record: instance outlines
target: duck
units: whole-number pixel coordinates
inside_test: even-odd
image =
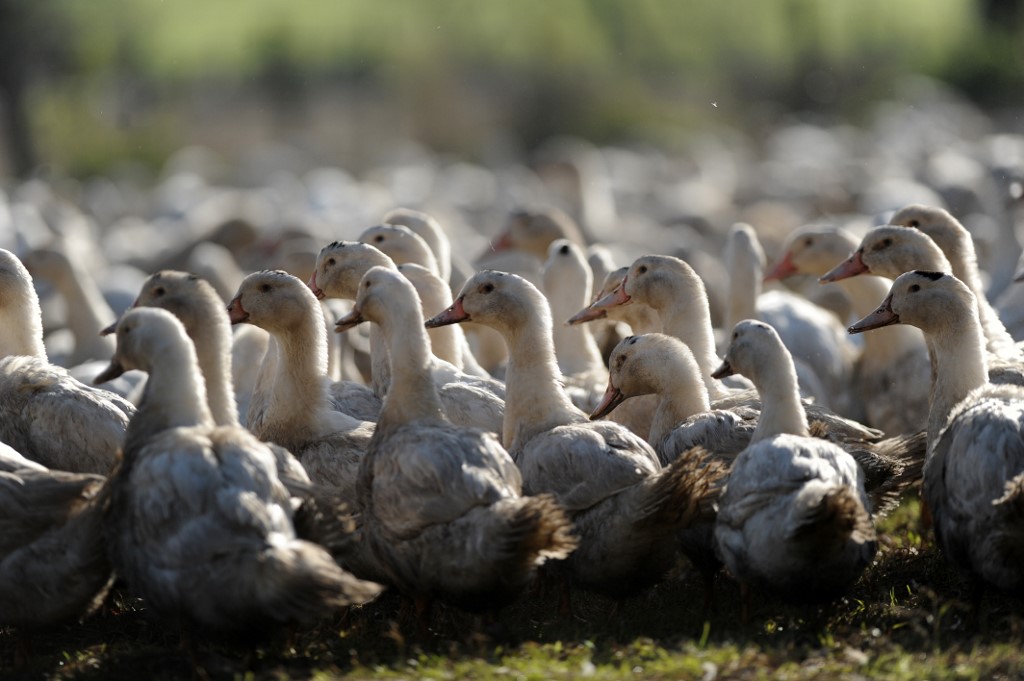
[[[697,521],[720,471],[699,456],[685,457],[665,469],[650,445],[618,423],[589,421],[586,414],[573,405],[561,384],[553,346],[551,312],[545,296],[531,283],[514,274],[484,270],[467,280],[452,306],[426,321],[427,328],[471,320],[494,328],[504,337],[509,350],[503,442],[522,473],[524,494],[552,494],[571,516],[580,544],[567,562],[572,581],[579,587],[617,598],[631,596],[656,583],[674,563],[676,554],[675,532]]]
[[[758,422],[759,410],[749,405],[739,405],[726,409],[713,409],[703,385],[699,366],[688,348],[675,337],[653,333],[625,338],[613,351],[610,361],[610,374],[607,389],[601,403],[590,415],[591,419],[602,418],[640,396],[653,396],[656,401],[652,426],[648,440],[665,466],[693,447],[700,447],[724,465],[730,465],[734,458],[751,443]],[[920,480],[926,452],[926,438],[923,430],[907,435],[899,435],[876,441],[832,438],[826,425],[812,418],[807,425],[812,436],[832,441],[847,451],[864,471],[866,486],[876,518],[885,515],[897,507],[905,491]]]
[[[146,392],[128,430],[122,463],[110,478],[110,500],[106,516],[108,546],[117,572],[154,612],[166,619],[224,636],[269,632],[286,625],[307,626],[345,605],[368,602],[382,590],[379,584],[361,581],[339,568],[325,548],[296,537],[291,498],[276,472],[274,453],[250,432],[237,426],[217,426],[208,407],[195,350],[180,321],[167,310],[139,306],[126,312],[116,327],[117,348],[108,368],[95,379],[100,382],[131,367],[149,373]]]
[[[850,333],[859,333],[893,324],[910,324],[922,330],[929,339],[935,356],[935,378],[928,423],[929,451],[923,474],[923,495],[938,543],[947,559],[969,579],[1011,592],[1024,588],[1024,569],[1019,548],[1024,540],[1024,387],[990,382],[987,368],[988,356],[986,339],[974,295],[969,286],[951,274],[916,270],[899,275],[876,311],[850,326]]]
[[[357,471],[374,430],[372,422],[360,420],[333,408],[329,396],[330,379],[326,375],[326,328],[320,306],[303,281],[282,271],[267,270],[248,274],[227,308],[231,324],[247,323],[261,327],[270,334],[274,342],[265,359],[248,414],[248,428],[261,440],[282,446],[297,457],[314,483],[343,490],[345,498],[354,498]]]
[[[103,505],[106,498],[106,478],[100,475],[51,470],[26,458],[9,446],[0,445],[0,626],[16,626],[24,638],[34,630],[70,620],[83,618],[93,612],[103,600],[113,579],[104,540]]]
[[[514,249],[532,255],[539,263],[544,261],[551,243],[557,239],[564,238],[583,248],[587,245],[579,225],[568,213],[556,207],[536,205],[517,208],[509,213],[502,231],[490,242],[491,252],[498,252]]]
[[[477,427],[500,434],[504,408],[505,387],[501,382],[489,377],[472,376],[435,357],[431,362],[431,372],[447,416],[458,425]],[[395,268],[394,262],[386,255],[372,246],[356,242],[335,241],[325,246],[319,253],[315,270],[308,283],[310,289],[318,298],[340,298],[353,301],[358,290],[358,283],[362,275],[372,266]],[[390,381],[390,362],[387,350],[387,343],[377,325],[372,323],[370,333],[372,376],[370,386],[375,394],[383,398],[388,388],[384,380]]]
[[[623,280],[623,284],[610,294],[591,304],[593,310],[642,303],[654,308],[659,315],[664,333],[682,340],[693,354],[701,370],[701,376],[714,409],[728,409],[742,405],[760,409],[760,403],[756,390],[727,388],[710,376],[719,362],[714,352],[714,339],[709,308],[702,281],[687,263],[673,256],[645,255],[634,261]],[[876,442],[884,438],[884,433],[853,420],[845,418],[820,405],[806,403],[804,407],[833,441]]]
[[[553,325],[553,335],[556,357],[565,385],[582,391],[578,405],[585,409],[592,409],[596,404],[607,381],[608,372],[595,339],[588,326],[563,324]],[[551,243],[542,271],[542,281],[554,318],[567,319],[587,301],[592,285],[592,274],[582,249],[567,239],[557,239]]]
[[[134,406],[119,395],[81,383],[62,368],[49,363],[44,346],[39,302],[31,276],[20,260],[9,251],[0,248],[0,440],[30,459],[50,469],[78,473],[108,474],[114,465]]]
[[[949,260],[953,275],[968,286],[978,301],[979,316],[987,342],[987,349],[998,359],[1009,362],[1015,362],[1021,360],[1021,351],[999,318],[997,313],[988,300],[982,281],[973,239],[969,231],[948,211],[940,207],[917,204],[910,204],[899,209],[889,220],[891,224],[913,228],[929,236],[938,246]]]
[[[805,298],[783,290],[761,291],[766,258],[755,230],[747,223],[737,223],[729,230],[725,252],[725,264],[730,276],[725,329],[731,329],[741,320],[749,318],[761,319],[775,328],[792,354],[796,365],[802,394],[806,397],[813,397],[815,403],[832,408],[846,416],[863,421],[861,402],[850,397],[848,389],[852,375],[856,351],[838,319]]]
[[[926,344],[919,330],[906,326],[892,326],[864,337],[864,345],[855,364],[853,376],[854,394],[864,406],[866,423],[890,435],[917,433],[927,421],[931,367]],[[782,244],[777,262],[765,276],[766,280],[784,280],[798,275],[821,277],[839,260],[857,249],[858,240],[849,232],[841,228],[808,226],[792,231]],[[891,280],[878,276],[862,276],[842,279],[831,285],[841,287],[851,300],[853,311],[860,317],[869,314],[889,289]]]
[[[761,396],[763,406],[749,446],[735,458],[719,503],[714,533],[716,551],[733,577],[747,589],[751,586],[769,591],[787,600],[801,602],[828,600],[844,592],[872,561],[878,547],[862,470],[847,452],[833,443],[811,437],[792,359],[774,328],[757,320],[745,320],[735,325],[724,360],[713,376],[722,377],[738,371],[751,379]]]
[[[893,279],[906,272],[915,270],[953,272],[953,267],[935,241],[922,231],[912,227],[887,225],[873,228],[863,237],[859,246],[846,260],[837,265],[819,279],[823,284],[867,273],[880,275]],[[1007,359],[1008,352],[998,353],[993,349],[1001,345],[987,334],[993,327],[983,324],[983,330],[986,334],[986,351],[990,354],[988,369],[993,382],[1024,385],[1024,364],[1019,357]],[[982,308],[988,304],[976,295],[975,299],[979,307],[979,319],[986,319]],[[931,344],[926,334],[926,346]],[[934,352],[929,348],[930,356],[934,357]]]
[[[218,291],[205,279],[193,273],[174,270],[161,270],[149,276],[143,283],[132,307],[158,307],[169,311],[181,321],[195,348],[200,372],[203,376],[210,411],[216,425],[240,427],[241,421],[236,400],[231,369],[231,355],[233,348],[230,320]],[[295,457],[283,447],[271,444],[280,477],[291,493],[296,494],[308,491],[312,483],[305,470]],[[116,321],[101,332],[105,334],[115,333],[117,325]]]
[[[546,559],[565,559],[575,547],[571,521],[550,495],[522,496],[522,474],[494,435],[481,430],[456,426],[446,418],[430,373],[430,347],[418,298],[412,284],[393,268],[372,267],[363,275],[352,312],[336,322],[341,330],[368,320],[380,325],[393,361],[390,388],[358,480],[364,538],[384,569],[389,583],[421,602],[438,599],[472,611],[493,610],[515,599]]]
[[[405,207],[397,207],[387,212],[382,219],[381,223],[404,226],[421,238],[428,246],[437,264],[437,276],[444,282],[448,284],[451,280],[452,271],[451,262],[451,246],[447,234],[439,221],[428,213]]]
[[[74,350],[68,359],[68,366],[75,366],[88,361],[107,358],[113,350],[113,345],[108,338],[98,335],[106,320],[114,315],[87,268],[72,257],[73,251],[55,245],[50,247],[35,249],[26,255],[23,262],[34,278],[50,282],[66,302],[68,326],[75,339]]]

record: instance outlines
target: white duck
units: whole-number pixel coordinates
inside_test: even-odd
[[[775,330],[765,323],[747,319],[736,326],[725,358],[715,377],[740,372],[751,378],[761,395],[763,407],[751,443],[735,460],[719,505],[715,534],[717,552],[733,576],[744,586],[753,585],[767,589],[795,602],[829,599],[843,592],[872,560],[877,546],[861,469],[847,452],[832,443],[810,437],[804,408],[798,393],[794,364]]]
[[[476,427],[500,434],[504,408],[505,388],[500,382],[490,378],[467,375],[448,363],[435,358],[431,362],[431,375],[439,392],[446,415],[457,425]],[[364,273],[374,266],[395,268],[393,261],[379,250],[366,244],[341,241],[326,245],[318,255],[316,267],[308,285],[316,296],[354,300],[358,290],[358,283]],[[390,364],[386,342],[379,327],[373,324],[370,333],[372,374],[371,387],[382,398],[386,393],[390,379]]]
[[[121,397],[107,391],[87,386],[74,379],[63,369],[48,363],[43,343],[39,303],[29,272],[10,251],[0,249],[0,439],[28,458],[54,470],[106,474],[114,465],[133,406]]]
[[[803,394],[852,418],[863,418],[860,402],[849,395],[849,385],[857,352],[839,321],[825,310],[804,298],[787,291],[775,290],[761,293],[766,257],[756,233],[750,225],[738,222],[729,232],[725,253],[725,262],[729,275],[728,305],[724,328],[731,329],[740,321],[746,319],[759,319],[774,327],[793,356]]]
[[[328,393],[330,380],[326,375],[326,330],[321,309],[313,295],[301,280],[280,271],[264,271],[247,275],[228,308],[232,324],[250,323],[269,331],[274,343],[265,360],[248,415],[248,428],[262,440],[283,446],[297,457],[313,482],[354,493],[358,466],[373,433],[373,426],[332,408]]]
[[[978,302],[979,317],[986,338],[988,351],[1001,361],[1016,362],[1021,361],[1021,352],[985,295],[972,236],[968,230],[946,210],[938,207],[912,204],[899,209],[890,219],[891,224],[904,226],[919,230],[927,235],[938,245],[949,261],[952,268],[952,274],[970,288]]]
[[[290,496],[277,476],[274,453],[244,428],[214,425],[193,346],[180,322],[165,309],[139,308],[128,311],[117,325],[117,352],[98,382],[132,367],[150,373],[146,392],[128,431],[122,464],[110,479],[111,499],[107,516],[109,545],[116,569],[155,612],[184,623],[192,622],[218,633],[257,632],[291,623],[306,625],[346,604],[366,602],[380,591],[379,585],[358,580],[340,569],[324,548],[295,537]]]
[[[894,326],[865,336],[863,349],[855,365],[854,392],[865,408],[867,423],[889,434],[920,432],[927,419],[931,367],[924,339],[918,330],[905,326]],[[765,278],[782,280],[795,275],[822,276],[838,261],[857,248],[857,239],[846,230],[824,227],[805,227],[791,233],[782,246],[780,259]],[[841,279],[837,284],[849,295],[854,313],[859,317],[869,314],[888,290],[892,281],[878,276],[861,276]]]
[[[681,340],[689,347],[697,362],[714,409],[729,409],[740,405],[761,408],[755,390],[727,390],[710,376],[717,362],[713,349],[714,344],[710,313],[703,283],[691,267],[681,260],[670,256],[648,255],[637,259],[631,266],[621,286],[611,294],[591,305],[595,309],[642,303],[654,308],[660,316],[665,333]],[[804,406],[816,421],[821,421],[829,439],[858,442],[881,440],[883,433],[842,417],[820,405],[808,404]]]
[[[440,400],[430,376],[430,349],[416,293],[411,284],[392,268],[373,267],[363,276],[353,311],[337,323],[343,329],[365,320],[380,324],[393,358],[392,386],[387,395],[378,426],[360,474],[359,489],[364,538],[392,584],[418,599],[438,598],[472,610],[494,609],[517,597],[539,564],[550,558],[565,558],[575,546],[570,521],[550,496],[522,497],[520,472],[494,436],[479,430],[456,427],[443,416]]]
[[[928,422],[929,456],[924,469],[924,497],[932,516],[935,533],[945,555],[962,571],[1004,590],[1019,590],[1024,584],[1024,564],[1020,559],[1020,547],[1024,541],[1024,389],[1016,385],[994,385],[988,378],[985,338],[972,291],[952,275],[936,272],[914,271],[899,276],[877,310],[850,327],[851,334],[897,323],[909,324],[921,329],[928,337],[935,356],[935,379]]]
[[[953,268],[935,241],[925,233],[912,227],[894,226],[881,226],[870,230],[863,238],[859,246],[849,257],[820,278],[822,282],[831,282],[866,273],[884,276],[894,279],[905,272],[914,270],[952,272]],[[1019,358],[1007,359],[992,349],[1002,344],[991,339],[988,334],[989,328],[983,322],[982,327],[986,335],[989,358],[989,374],[993,382],[1024,385],[1024,362]],[[979,310],[979,319],[986,319],[983,309],[988,303],[975,295]],[[926,344],[930,346],[931,342],[926,334]]]
[[[181,321],[195,348],[200,370],[203,376],[210,411],[217,425],[238,427],[240,422],[231,373],[232,334],[229,316],[216,289],[204,279],[194,274],[172,270],[163,270],[152,275],[145,280],[135,300],[134,307],[158,307],[169,311]],[[309,488],[311,481],[300,463],[283,447],[270,445],[275,454],[279,476],[293,494]],[[117,321],[105,329],[102,333],[113,333],[117,326]]]
[[[602,394],[608,374],[596,342],[588,325],[553,324],[553,336],[556,358],[566,386],[582,390],[582,404],[576,403],[583,408],[592,409]],[[550,304],[553,318],[559,320],[566,320],[586,304],[592,287],[592,273],[581,248],[566,239],[557,239],[549,246],[548,257],[543,266],[542,273],[545,294]]]
[[[523,474],[524,490],[527,494],[552,493],[571,515],[581,543],[569,561],[574,580],[581,587],[618,597],[633,594],[657,581],[675,560],[674,532],[693,522],[719,471],[699,457],[687,457],[664,469],[649,444],[616,423],[589,422],[585,414],[572,405],[560,383],[553,347],[550,311],[545,297],[523,277],[483,270],[469,279],[451,307],[427,322],[427,327],[470,320],[496,328],[506,340],[509,352],[504,441]]]
[[[400,207],[388,211],[382,219],[382,223],[404,226],[421,238],[428,246],[437,263],[437,276],[446,284],[451,281],[451,249],[450,242],[446,233],[439,222],[432,216],[424,212],[404,207]]]

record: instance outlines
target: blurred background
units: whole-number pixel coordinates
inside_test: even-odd
[[[821,122],[868,125],[885,101],[927,105],[941,82],[954,97],[984,113],[993,129],[1019,132],[1024,126],[1024,4],[1019,0],[869,0],[830,2],[787,0],[680,2],[673,0],[517,0],[513,2],[462,0],[95,0],[0,0],[0,115],[3,125],[0,177],[40,175],[82,178],[128,172],[157,175],[177,149],[199,144],[231,164],[278,145],[287,146],[291,163],[341,165],[355,173],[408,152],[410,143],[468,162],[492,164],[526,156],[553,136],[576,135],[595,144],[646,144],[677,151],[705,133],[748,135],[756,142],[793,115]],[[914,75],[934,79],[926,95]]]

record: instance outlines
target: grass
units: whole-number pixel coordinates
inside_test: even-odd
[[[551,594],[530,594],[502,613],[498,625],[481,626],[473,616],[437,607],[428,633],[421,634],[413,622],[401,623],[399,596],[387,592],[378,601],[285,640],[246,651],[207,643],[199,647],[199,662],[212,679],[460,679],[527,681],[534,679],[699,679],[824,678],[947,679],[1016,678],[1024,676],[1022,601],[995,592],[985,594],[976,613],[971,604],[971,590],[943,560],[928,533],[920,527],[917,500],[909,500],[881,525],[882,539],[877,561],[843,599],[819,608],[796,608],[756,594],[750,624],[741,623],[739,589],[723,574],[715,585],[717,608],[705,619],[700,578],[684,567],[650,592],[621,604],[579,592],[573,593],[575,618],[559,618]],[[119,592],[100,615],[35,636],[33,662],[11,678],[60,679],[185,679],[192,674],[188,659],[179,649],[178,631],[148,616],[141,605]],[[16,642],[13,633],[0,634],[0,658],[9,670]]]

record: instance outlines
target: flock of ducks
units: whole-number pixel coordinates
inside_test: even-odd
[[[138,283],[133,304],[116,322],[96,284],[66,248],[37,249],[21,258],[0,249],[0,623],[25,631],[89,614],[118,577],[155,614],[168,621],[230,637],[308,625],[344,606],[366,603],[388,586],[407,596],[421,615],[435,601],[477,612],[495,612],[540,578],[560,589],[562,608],[570,608],[569,586],[620,599],[663,580],[682,552],[710,582],[723,566],[738,583],[794,601],[821,601],[842,594],[871,563],[879,541],[874,525],[918,480],[943,554],[970,578],[1006,590],[1022,587],[1024,567],[1024,356],[984,294],[971,234],[944,209],[911,204],[859,237],[835,228],[807,227],[788,235],[771,270],[754,229],[738,224],[730,233],[725,257],[731,275],[725,329],[714,328],[706,282],[684,258],[648,253],[617,269],[614,252],[587,246],[569,215],[554,209],[514,211],[475,272],[454,266],[450,238],[436,219],[410,209],[393,210],[354,241],[334,241],[297,258],[302,277],[279,269],[237,274],[234,289],[215,277],[162,268]],[[64,296],[75,336],[65,369],[48,361],[42,310],[31,271]],[[786,287],[761,294],[762,282],[809,277],[845,290],[846,317]]]

